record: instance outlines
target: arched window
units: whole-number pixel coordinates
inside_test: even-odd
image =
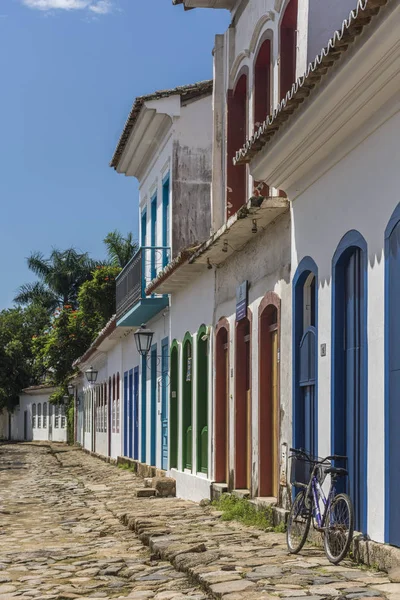
[[[254,125],[257,129],[271,112],[271,39],[266,39],[260,47],[255,61],[254,70]]]
[[[36,427],[36,403],[32,404],[32,428],[35,429]]]
[[[37,413],[38,417],[37,418],[38,424],[38,428],[41,428],[41,412],[42,408],[41,403],[38,403]]]
[[[284,12],[280,27],[280,99],[284,98],[286,94],[290,89],[296,78],[296,60],[297,38],[297,24],[298,0],[290,0]]]
[[[235,489],[246,489],[250,490],[251,482],[251,381],[251,320],[247,317],[238,322],[236,326],[235,378]]]
[[[43,428],[47,428],[47,402],[43,403]]]
[[[293,315],[293,347],[294,369],[293,408],[293,445],[297,448],[301,448],[313,455],[317,455],[318,441],[317,418],[318,412],[317,389],[317,352],[318,330],[317,326],[318,270],[314,261],[309,257],[304,257],[300,263],[296,271],[293,281],[294,306]]]
[[[247,128],[247,74],[243,73],[239,78],[233,90],[228,90],[227,103],[228,118],[227,145],[227,218],[236,213],[240,207],[244,205],[247,201],[246,186],[246,165],[233,166],[233,159],[237,150],[246,142]]]

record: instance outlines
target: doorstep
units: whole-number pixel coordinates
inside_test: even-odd
[[[213,482],[211,485],[211,500],[218,500],[222,495],[223,494],[228,492],[228,487],[227,483],[217,483]]]

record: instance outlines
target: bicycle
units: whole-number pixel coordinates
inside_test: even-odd
[[[344,468],[333,467],[332,461],[347,461],[347,457],[335,455],[322,458],[313,458],[303,451],[291,448],[291,484],[300,490],[295,497],[289,514],[287,528],[287,543],[290,553],[299,553],[306,541],[312,520],[314,529],[322,534],[324,538],[324,548],[326,556],[331,563],[337,564],[346,556],[352,540],[354,528],[354,515],[352,502],[349,496],[344,493],[336,494],[335,484],[340,477],[348,476],[348,471]],[[331,476],[329,492],[325,497],[322,485],[327,475]],[[320,508],[320,499],[324,507],[322,516]]]

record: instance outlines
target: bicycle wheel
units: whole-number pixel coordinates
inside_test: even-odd
[[[291,553],[298,553],[303,547],[308,535],[311,521],[311,510],[307,509],[305,499],[306,499],[304,489],[296,495],[289,514],[287,526],[287,544],[288,548]]]
[[[327,512],[324,540],[324,546],[326,555],[330,562],[337,564],[345,557],[349,549],[353,537],[354,525],[354,517],[353,506],[350,497],[346,494],[338,494],[333,500]]]

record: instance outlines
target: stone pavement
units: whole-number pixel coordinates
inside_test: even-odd
[[[75,598],[120,598],[166,600],[221,598],[228,600],[279,599],[302,600],[384,598],[400,600],[400,577],[358,568],[348,560],[337,566],[331,566],[321,550],[309,547],[296,556],[288,555],[284,535],[264,532],[238,524],[222,522],[219,513],[211,508],[172,498],[136,498],[136,491],[144,486],[143,480],[129,472],[103,462],[76,449],[53,445],[51,449],[31,444],[0,445],[0,599],[25,598],[69,600]]]

